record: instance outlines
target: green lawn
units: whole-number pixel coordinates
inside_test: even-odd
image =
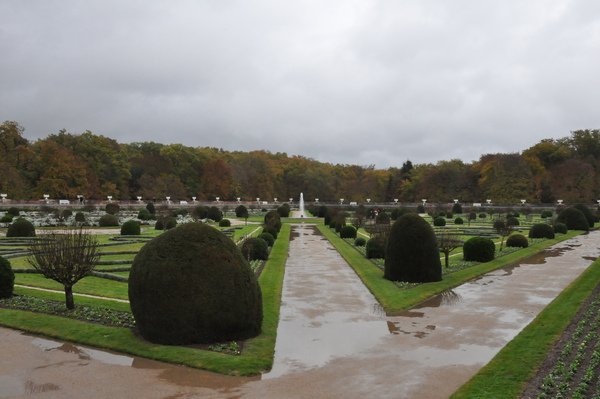
[[[459,389],[451,398],[455,399],[468,398],[518,398],[529,380],[533,377],[549,351],[573,318],[581,305],[589,296],[600,282],[600,260],[597,260],[574,282],[566,289],[552,302],[519,334],[511,341],[483,368],[468,382]]]
[[[518,261],[534,254],[556,243],[568,239],[582,232],[572,231],[564,235],[558,235],[555,239],[542,241],[529,247],[498,258],[490,262],[480,264],[457,272],[445,274],[442,281],[424,284],[411,288],[401,289],[393,282],[383,278],[383,271],[342,239],[331,229],[322,225],[317,225],[319,229],[349,264],[380,303],[388,315],[393,315],[412,307],[435,295],[464,283],[478,276]]]

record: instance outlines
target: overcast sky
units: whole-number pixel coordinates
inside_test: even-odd
[[[40,138],[64,128],[75,134],[87,130],[125,142],[152,141],[239,150],[263,149],[303,155],[327,162],[399,167],[406,159],[419,163],[455,158],[471,161],[484,153],[520,151],[544,138],[560,138],[579,128],[600,128],[600,0],[419,0],[241,1],[230,0],[158,1],[0,0],[0,119],[20,122],[28,139]]]

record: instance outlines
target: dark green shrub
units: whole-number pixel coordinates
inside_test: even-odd
[[[446,219],[443,217],[439,216],[435,218],[434,218],[433,222],[434,226],[438,227],[445,226],[446,224]]]
[[[327,207],[323,205],[318,208],[316,216],[319,217],[324,217],[326,216],[328,212],[328,208]]]
[[[487,214],[485,213],[480,213],[479,216],[480,219],[483,219],[487,217]]]
[[[121,227],[121,235],[140,235],[141,233],[141,229],[140,224],[138,221],[132,220],[127,220]]]
[[[441,280],[442,271],[437,241],[433,229],[423,218],[417,215],[404,215],[395,222],[391,229],[389,236],[385,253],[385,259],[384,278],[394,281],[400,281],[420,283],[437,281]]]
[[[549,218],[553,216],[553,212],[549,210],[545,210],[541,212],[541,218]]]
[[[446,215],[446,219],[452,219],[454,215],[453,214],[452,212],[447,212]]]
[[[150,212],[145,208],[141,208],[138,213],[137,218],[141,220],[150,220],[152,216]]]
[[[278,233],[280,230],[282,225],[280,216],[279,215],[277,211],[273,210],[271,210],[265,214],[264,220],[264,224],[271,227],[277,231]]]
[[[390,215],[385,212],[381,211],[383,212],[378,213],[375,220],[376,224],[390,224],[390,219],[391,221]]]
[[[593,227],[596,221],[596,217],[595,216],[587,206],[582,204],[577,204],[573,206],[573,207],[581,211],[585,217],[587,221],[590,228]]]
[[[155,230],[164,230],[165,226],[164,223],[164,219],[163,217],[159,217],[156,222],[154,228],[155,226]]]
[[[280,217],[289,217],[290,211],[290,206],[286,203],[283,204],[277,208],[277,211]]]
[[[152,215],[154,215],[156,211],[155,206],[153,202],[150,202],[146,204],[146,210]]]
[[[357,234],[357,230],[353,226],[349,226],[349,225],[341,228],[340,233],[340,237],[343,238],[356,238]]]
[[[66,219],[72,216],[73,214],[73,213],[70,209],[66,209],[61,212],[61,217],[65,219]]]
[[[589,231],[589,224],[584,214],[578,209],[574,207],[568,207],[561,211],[557,217],[556,222],[563,223],[567,226],[568,230],[580,230]]]
[[[410,212],[411,211],[405,208],[394,208],[391,212],[391,220],[395,221],[396,220],[403,215]]]
[[[271,247],[274,245],[275,239],[270,233],[264,232],[259,235],[259,238],[263,239],[266,243],[267,241],[268,246]]]
[[[105,210],[107,214],[114,215],[118,214],[120,210],[120,206],[116,203],[111,203],[113,202],[109,203],[105,206]]]
[[[86,218],[84,213],[82,212],[77,212],[75,215],[75,221],[78,223],[84,223],[86,222]]]
[[[13,217],[17,217],[20,215],[20,211],[18,208],[14,207],[9,207],[6,212],[8,215],[12,215]]]
[[[346,218],[342,215],[340,214],[336,216],[333,222],[334,222],[334,228],[336,232],[336,233],[340,233],[343,227],[346,226]]]
[[[455,217],[454,224],[460,225],[464,224],[464,220],[460,217],[457,217],[456,219]]]
[[[366,242],[366,240],[365,239],[361,237],[357,237],[354,242],[354,245],[358,247],[360,247],[365,246]]]
[[[0,257],[0,298],[9,298],[12,296],[14,287],[14,275],[9,261],[1,256]]]
[[[36,236],[35,228],[31,222],[23,218],[18,218],[11,224],[9,226],[6,233],[6,237],[32,237]]]
[[[268,260],[268,243],[261,238],[248,238],[242,243],[241,251],[245,259],[249,261],[256,260]]]
[[[250,338],[260,333],[262,320],[262,302],[260,288],[256,278],[237,246],[224,234],[208,225],[197,223],[190,223],[164,233],[143,246],[133,261],[129,278],[129,298],[136,325],[141,335],[149,341],[164,344],[186,345],[200,343],[220,342]]]
[[[460,203],[455,203],[452,208],[452,212],[456,214],[461,214],[463,213],[462,206]]]
[[[236,217],[245,219],[249,217],[249,213],[247,208],[243,205],[238,205],[235,209],[235,211]]]
[[[169,230],[175,228],[177,225],[177,220],[173,217],[166,217],[164,220],[164,228],[165,230]]]
[[[11,223],[13,220],[13,216],[9,214],[5,214],[1,219],[0,217],[0,223]]]
[[[228,219],[223,219],[219,221],[219,226],[222,227],[230,227],[231,225],[231,221]]]
[[[555,234],[556,233],[565,234],[569,231],[568,230],[567,226],[563,223],[555,223],[553,226]]]
[[[542,223],[538,223],[540,224],[535,224],[530,228],[529,233],[529,238],[542,238],[553,239],[555,236],[554,229],[548,224]]]
[[[509,226],[519,226],[520,224],[518,217],[510,216],[506,218],[506,225]]]
[[[477,216],[475,212],[470,212],[468,216],[468,219],[471,220],[476,220]]]
[[[118,217],[112,214],[104,214],[99,220],[99,226],[104,227],[108,227],[119,226],[119,222]]]
[[[336,224],[337,224],[335,219],[331,219],[329,222],[328,227],[333,228],[331,229],[335,229],[336,228]]]
[[[464,243],[463,248],[464,260],[468,261],[487,262],[493,260],[495,256],[495,246],[492,240],[488,238],[480,237],[472,237]]]
[[[266,226],[263,226],[263,233],[267,233],[271,235],[274,239],[277,239],[278,233],[280,231],[276,230],[273,226],[264,225]]]
[[[196,206],[192,212],[192,216],[196,219],[206,219],[208,216],[208,209],[204,206]]]
[[[373,237],[366,242],[366,257],[370,259],[379,258],[385,258],[385,240],[381,237]]]
[[[527,248],[529,243],[527,237],[521,234],[514,234],[510,236],[509,236],[506,242],[506,246],[509,247],[516,247]]]
[[[223,218],[223,214],[221,210],[215,206],[213,206],[208,209],[207,216],[207,218],[212,220],[216,222],[220,222]]]
[[[440,217],[446,217],[446,213],[445,211],[441,211],[439,212],[438,212],[437,216]]]

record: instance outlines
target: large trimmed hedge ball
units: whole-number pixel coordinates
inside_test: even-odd
[[[244,258],[250,261],[255,260],[267,260],[269,255],[268,248],[268,243],[264,239],[256,237],[252,237],[245,240],[242,245],[241,250],[242,254]]]
[[[110,214],[106,214],[99,218],[99,226],[104,227],[112,227],[119,226],[119,220],[117,216]]]
[[[589,224],[584,214],[578,209],[574,207],[569,207],[561,211],[556,220],[557,223],[563,223],[567,226],[568,230],[580,230],[589,231]]]
[[[506,242],[506,246],[509,247],[516,247],[527,248],[529,244],[527,237],[521,234],[514,234],[510,236],[509,236]]]
[[[411,282],[432,282],[441,280],[442,271],[437,241],[432,227],[421,217],[415,214],[406,214],[399,218],[393,225],[390,232],[385,253],[385,260],[384,277],[389,280]]]
[[[264,219],[264,225],[267,226],[272,229],[276,230],[277,234],[280,230],[282,225],[281,219],[277,211],[273,210],[266,213]]]
[[[158,343],[184,345],[188,344],[218,342],[249,338],[260,334],[262,319],[262,296],[257,280],[237,246],[221,232],[208,225],[199,223],[190,223],[168,231],[154,239],[143,247],[133,261],[129,279],[129,298],[133,315],[140,333],[147,340]]]
[[[385,239],[382,237],[373,237],[366,242],[366,257],[369,259],[374,259],[385,258]]]
[[[593,227],[596,221],[596,218],[592,212],[586,205],[582,204],[577,204],[573,206],[573,207],[581,211],[585,217],[587,221],[590,228]]]
[[[14,287],[14,273],[8,260],[0,256],[0,298],[9,298],[12,296]]]
[[[124,223],[121,227],[121,235],[140,235],[141,233],[141,229],[140,222],[139,222],[135,220],[129,220]]]
[[[495,247],[494,243],[491,239],[483,237],[472,237],[463,244],[463,252],[464,260],[468,261],[487,262],[493,260],[495,256]]]
[[[555,233],[553,228],[550,224],[540,223],[539,224],[535,224],[530,228],[529,233],[529,238],[542,238],[551,239],[555,238]]]
[[[13,222],[8,228],[6,233],[6,237],[36,237],[35,227],[31,222],[23,218],[19,218]]]

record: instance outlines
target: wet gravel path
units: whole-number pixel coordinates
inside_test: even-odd
[[[483,366],[599,255],[600,231],[566,241],[523,264],[493,272],[434,298],[400,316],[389,318],[382,314],[374,299],[331,245],[312,228],[294,227],[284,285],[274,369],[259,380],[230,377],[123,356],[113,357],[106,353],[33,338],[0,328],[0,397],[80,397],[111,397],[181,398],[204,397],[295,398],[367,397],[388,398],[446,398]]]

